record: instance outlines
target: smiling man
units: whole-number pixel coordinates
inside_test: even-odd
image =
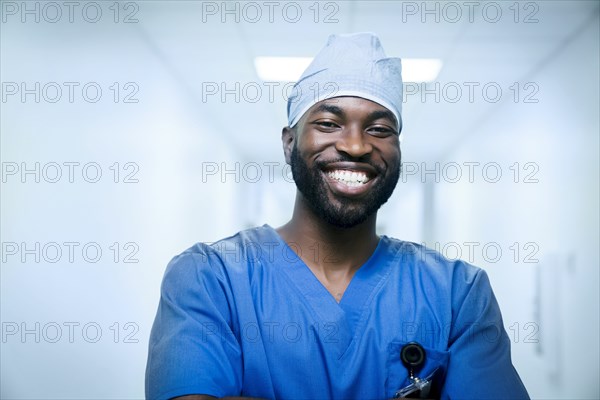
[[[291,221],[275,230],[267,225],[242,232],[211,245],[197,244],[173,259],[165,272],[158,311],[151,335],[146,378],[147,398],[167,399],[172,398],[201,399],[236,396],[275,399],[381,399],[400,397],[483,399],[489,398],[518,399],[529,398],[511,362],[509,340],[503,327],[500,311],[484,271],[461,261],[450,261],[419,245],[376,234],[377,210],[389,199],[399,179],[402,88],[400,59],[386,57],[377,37],[369,33],[333,35],[296,84],[288,103],[289,125],[283,129],[282,140],[286,162],[290,164],[298,191]]]

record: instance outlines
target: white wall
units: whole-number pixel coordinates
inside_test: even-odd
[[[598,378],[599,296],[598,222],[599,218],[598,169],[599,130],[598,25],[597,19],[557,53],[530,79],[539,86],[538,104],[505,102],[481,127],[445,157],[445,163],[472,161],[484,164],[494,162],[502,167],[502,178],[495,184],[482,179],[481,168],[473,184],[464,179],[457,183],[443,182],[435,187],[435,239],[443,245],[453,242],[463,244],[470,241],[482,243],[475,252],[475,263],[487,269],[503,312],[505,325],[512,339],[514,362],[533,398],[597,398],[599,390]],[[486,243],[494,243],[486,259],[481,250]],[[521,173],[515,184],[514,162],[519,162]],[[493,250],[498,243],[503,255],[497,260]],[[514,242],[519,242],[520,254],[515,258]],[[529,173],[537,182],[526,183],[525,179]],[[492,167],[488,180],[495,180]]]
[[[16,24],[3,26],[3,34],[16,36],[3,43],[3,52],[20,55],[21,61],[3,64],[2,81],[97,82],[105,92],[98,102],[90,103],[77,96],[74,101],[38,102],[32,97],[2,102],[2,163],[6,173],[14,162],[20,170],[14,175],[7,175],[2,185],[2,234],[1,307],[3,337],[1,345],[2,381],[0,397],[8,399],[74,398],[142,398],[148,338],[156,310],[162,273],[171,258],[197,241],[212,241],[239,229],[240,188],[218,178],[202,181],[202,163],[210,160],[230,162],[239,158],[184,93],[176,80],[131,32],[120,40],[98,41],[111,49],[124,68],[97,69],[94,65],[107,54],[89,47],[87,40],[75,40],[61,47],[61,33],[69,36],[70,25],[39,27],[38,40],[27,40],[32,31]],[[113,102],[110,84],[134,81],[139,88],[137,103]],[[103,174],[96,184],[85,181],[95,179],[94,167],[83,177],[82,165],[96,162]],[[96,259],[94,248],[100,248],[103,254],[94,263],[83,258],[82,247],[91,242],[89,258]],[[22,163],[31,169],[39,162],[39,174],[21,175]],[[65,242],[77,242],[71,262]],[[74,168],[73,182],[69,182],[68,162],[79,162]],[[34,249],[39,242],[37,254],[24,255],[23,248]],[[54,184],[56,169],[59,164],[63,176]],[[120,173],[115,184],[114,163],[118,161]],[[115,262],[115,241],[120,249]],[[106,34],[106,30],[98,29],[98,36]],[[124,262],[128,254],[134,262]],[[44,34],[53,38],[41,40]]]

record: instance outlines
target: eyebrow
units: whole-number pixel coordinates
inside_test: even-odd
[[[325,103],[318,105],[318,107],[314,109],[313,113],[324,112],[328,112],[334,114],[338,116],[344,116],[344,111],[340,107],[333,105]]]
[[[373,113],[369,114],[369,118],[370,120],[374,120],[382,118],[386,118],[393,122],[397,121],[394,115],[391,111],[387,110],[382,110],[374,111]]]
[[[344,112],[340,107],[333,105],[324,103],[315,108],[313,112],[317,113],[320,112],[328,112],[336,115],[343,116]],[[394,115],[391,111],[387,110],[378,110],[373,112],[369,114],[368,119],[370,120],[374,120],[382,118],[386,118],[392,121],[397,121]]]

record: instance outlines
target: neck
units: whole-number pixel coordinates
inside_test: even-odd
[[[368,260],[377,246],[379,239],[376,233],[376,213],[363,222],[350,228],[343,228],[332,225],[318,217],[307,204],[301,194],[297,194],[292,219],[285,225],[276,230],[306,264],[314,271],[324,275],[330,274],[350,276]]]

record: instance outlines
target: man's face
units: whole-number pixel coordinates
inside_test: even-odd
[[[298,189],[314,213],[332,225],[344,228],[352,227],[364,221],[373,214],[389,199],[399,179],[401,156],[398,137],[399,128],[392,113],[381,105],[368,100],[356,97],[337,97],[317,103],[305,114],[293,129],[284,130],[284,144],[286,148],[286,157],[291,165],[292,173]]]

